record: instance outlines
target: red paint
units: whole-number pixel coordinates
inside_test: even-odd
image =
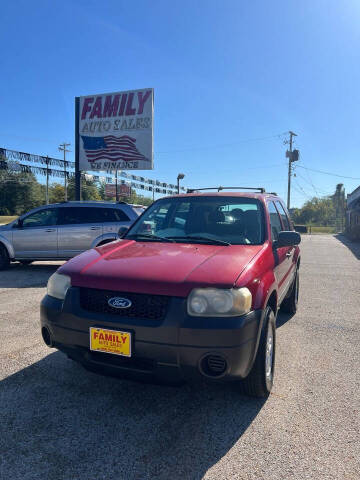
[[[151,95],[151,91],[149,90],[144,93],[144,97],[143,94],[143,92],[138,92],[138,101],[139,105],[137,114],[142,114],[143,112],[144,106],[146,102],[150,96]]]
[[[102,118],[102,97],[97,97],[95,103],[93,107],[89,118],[91,119],[95,117],[100,118]]]
[[[119,107],[119,103],[120,95],[119,94],[115,95],[113,100],[111,95],[105,97],[105,103],[103,111],[103,118],[115,116],[117,116],[117,112]]]
[[[135,115],[136,113],[136,107],[135,109],[132,105],[134,96],[134,93],[132,92],[128,94],[128,98],[125,115],[128,116]]]
[[[91,107],[90,104],[93,103],[94,99],[94,97],[87,97],[89,98],[85,98],[83,106],[81,118],[82,120],[86,118],[86,114],[91,111]]]

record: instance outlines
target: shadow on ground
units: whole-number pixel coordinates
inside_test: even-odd
[[[37,263],[25,266],[15,262],[16,263],[11,263],[9,268],[0,272],[0,288],[22,288],[45,287],[49,278],[63,262],[55,263],[57,262],[47,263]]]
[[[352,241],[342,234],[339,234],[335,235],[335,238],[345,245],[353,254],[359,261],[360,259],[360,242],[358,241],[359,242]]]
[[[221,459],[240,438],[257,415],[264,404],[264,400],[252,399],[240,395],[235,385],[215,386],[204,385],[173,387],[144,384],[101,376],[86,371],[57,351],[0,382],[1,423],[0,450],[4,453],[0,470],[1,478],[21,479],[46,478],[88,480],[153,479],[201,479],[209,468]]]

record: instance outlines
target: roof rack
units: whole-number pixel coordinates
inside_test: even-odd
[[[199,188],[193,189],[189,189],[188,188],[187,193],[192,193],[197,191],[212,190],[216,190],[219,192],[222,190],[230,190],[239,189],[246,190],[259,191],[259,193],[265,193],[265,188],[261,187],[243,187],[239,186],[235,187],[226,187],[220,186],[218,187]]]

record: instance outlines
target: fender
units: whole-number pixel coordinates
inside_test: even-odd
[[[94,248],[99,245],[99,243],[103,242],[104,240],[113,241],[118,240],[119,238],[116,232],[110,232],[101,235],[95,238],[92,243],[90,248]]]
[[[9,241],[8,239],[1,235],[0,236],[0,243],[2,243],[5,247],[6,248],[10,259],[14,259],[15,257],[15,253],[12,245]]]
[[[275,276],[273,270],[268,270],[258,281],[257,288],[252,289],[253,301],[253,309],[260,309],[264,310],[272,293],[275,291],[277,295],[277,284]],[[253,287],[256,285],[252,285]]]

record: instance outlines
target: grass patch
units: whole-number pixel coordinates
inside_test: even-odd
[[[2,224],[6,224],[11,222],[13,220],[17,218],[17,216],[0,216],[0,225]]]
[[[316,234],[317,233],[321,233],[332,234],[337,233],[337,231],[335,227],[329,226],[308,226],[308,233]]]

